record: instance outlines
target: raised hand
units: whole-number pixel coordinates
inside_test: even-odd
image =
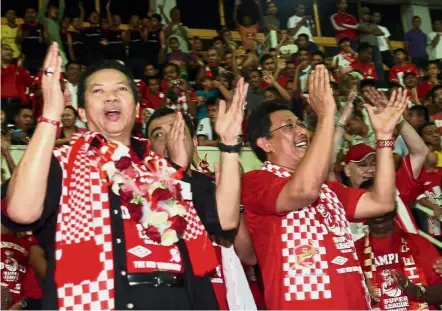
[[[400,89],[397,91],[393,91],[393,92],[387,105],[382,112],[375,111],[374,107],[370,105],[366,104],[363,105],[366,109],[369,114],[370,119],[375,132],[378,139],[391,139],[393,136],[393,132],[396,126],[398,121],[402,115],[406,107],[407,103],[407,92]]]
[[[220,101],[217,118],[215,124],[215,130],[218,135],[223,143],[227,145],[236,145],[238,142],[238,137],[241,132],[242,123],[244,116],[244,106],[248,88],[249,84],[245,83],[243,78],[241,78],[238,83],[234,95],[232,102],[228,110],[225,101]]]
[[[382,91],[378,91],[376,88],[372,87],[370,88],[364,92],[365,97],[369,99],[370,103],[376,107],[376,109],[377,113],[381,113],[385,108],[388,105],[389,101],[388,99]]]
[[[175,119],[171,129],[168,135],[167,144],[167,148],[169,156],[171,161],[176,164],[183,168],[187,168],[189,164],[190,159],[186,149],[188,143],[188,138],[185,134],[185,122],[181,113],[182,112],[178,112]]]
[[[318,65],[312,72],[309,77],[308,86],[309,94],[304,96],[310,105],[312,109],[319,118],[324,117],[334,116],[336,111],[336,106],[335,102],[330,85],[329,74],[328,70],[326,69],[324,65]]]
[[[263,72],[264,76],[263,74],[263,79],[267,84],[272,85],[275,83],[275,80],[271,72],[269,71],[265,71]]]
[[[59,121],[64,110],[64,106],[65,106],[63,93],[61,89],[61,86],[59,81],[61,72],[62,58],[58,55],[59,51],[58,46],[55,41],[50,47],[46,56],[43,66],[43,70],[53,71],[53,74],[48,74],[44,73],[42,77],[42,85],[43,101],[44,103],[42,116],[49,119]]]

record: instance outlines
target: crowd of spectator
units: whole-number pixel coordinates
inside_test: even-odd
[[[146,15],[132,15],[124,31],[120,15],[111,10],[113,4],[109,1],[103,14],[93,11],[86,18],[81,0],[79,4],[80,15],[72,18],[64,16],[64,0],[56,7],[45,0],[41,9],[27,8],[21,25],[17,24],[15,10],[6,10],[7,24],[1,25],[1,103],[2,153],[10,170],[15,168],[9,151],[10,145],[26,145],[32,135],[35,124],[42,112],[43,102],[41,87],[43,61],[50,42],[58,42],[64,70],[60,81],[64,94],[66,106],[56,140],[56,146],[68,144],[75,133],[86,131],[86,124],[78,115],[77,90],[80,76],[89,65],[101,59],[117,59],[133,71],[140,97],[134,135],[148,138],[146,125],[153,112],[162,107],[168,107],[188,115],[193,120],[199,145],[216,147],[218,138],[214,128],[220,100],[231,101],[238,81],[243,76],[249,85],[245,108],[247,116],[266,103],[277,101],[283,103],[301,119],[304,125],[313,135],[317,124],[317,117],[308,103],[308,77],[318,64],[324,64],[328,69],[337,111],[335,119],[337,127],[345,130],[336,142],[336,158],[333,169],[338,179],[351,185],[349,163],[354,162],[359,170],[365,173],[376,168],[361,155],[349,154],[351,148],[360,143],[376,149],[376,139],[366,111],[361,106],[365,103],[378,105],[384,93],[388,95],[399,89],[406,91],[409,98],[404,118],[415,130],[430,150],[426,163],[426,181],[413,200],[407,201],[409,209],[417,203],[431,210],[434,216],[420,216],[415,219],[421,229],[441,241],[442,200],[441,193],[442,171],[442,20],[432,20],[433,31],[427,34],[421,30],[421,17],[412,17],[412,29],[404,34],[404,48],[392,49],[389,30],[382,26],[382,12],[361,8],[359,17],[347,14],[347,0],[338,0],[336,13],[330,17],[339,52],[336,56],[326,53],[314,42],[317,32],[314,20],[303,4],[296,4],[296,14],[283,26],[277,18],[278,6],[270,0],[265,8],[255,1],[260,17],[260,21],[253,21],[250,16],[237,14],[242,1],[236,0],[233,14],[240,41],[232,40],[232,30],[225,27],[218,30],[218,35],[207,42],[190,34],[189,28],[182,24],[179,9],[175,8],[166,13],[160,4],[157,15],[153,7]],[[409,153],[408,145],[398,132],[394,152],[398,171]],[[247,119],[242,128],[242,140],[247,144]],[[257,39],[262,31],[266,40]]]

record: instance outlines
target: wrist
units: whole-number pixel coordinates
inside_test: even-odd
[[[392,133],[390,134],[380,133],[376,133],[376,139],[379,140],[389,140],[393,139],[393,135]]]
[[[240,139],[239,141],[238,136],[234,136],[236,137],[220,137],[220,142],[225,145],[228,146],[232,146],[236,145],[240,143]]]

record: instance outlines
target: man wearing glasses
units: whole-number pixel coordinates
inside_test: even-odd
[[[371,105],[367,107],[377,138],[377,168],[373,191],[348,188],[336,182],[326,182],[333,145],[335,105],[329,82],[329,74],[323,65],[318,65],[309,77],[309,91],[308,100],[318,119],[315,135],[311,140],[308,132],[293,113],[287,107],[275,102],[266,103],[251,113],[248,125],[249,141],[255,153],[264,163],[263,168],[245,174],[242,181],[242,203],[245,209],[245,215],[263,277],[267,309],[339,309],[344,310],[369,309],[369,301],[361,268],[357,259],[351,235],[348,219],[373,217],[394,210],[395,177],[392,149],[394,145],[393,131],[406,106],[406,94],[401,91],[394,93],[387,108],[381,114],[375,114]],[[352,293],[348,296],[345,284],[352,286]]]

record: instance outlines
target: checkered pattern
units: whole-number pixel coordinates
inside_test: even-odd
[[[204,233],[205,229],[192,203],[190,202],[189,201],[189,206],[187,216],[186,214],[187,225],[186,229],[184,233],[183,238],[185,240],[191,240],[196,239]]]
[[[96,134],[87,133],[82,136],[76,136],[71,145],[53,151],[63,170],[63,179],[62,194],[57,222],[56,243],[56,261],[63,261],[63,245],[77,244],[94,239],[97,247],[97,252],[101,265],[97,268],[100,272],[95,280],[84,280],[79,284],[75,284],[63,279],[64,283],[58,285],[59,309],[64,310],[80,309],[85,310],[104,309],[109,310],[115,308],[114,293],[114,278],[110,213],[110,206],[107,187],[102,183],[98,166],[93,164],[97,161],[96,155],[87,148]],[[86,141],[79,149],[77,155],[73,150],[76,144]],[[68,165],[74,163],[70,176],[68,176]],[[58,273],[66,275],[66,270]],[[78,270],[73,273],[82,273]]]
[[[347,241],[354,249],[349,224],[345,216],[345,211],[337,196],[325,183],[321,188],[319,199],[315,204],[287,214],[281,221],[282,229],[282,239],[283,247],[282,251],[283,263],[282,269],[286,273],[284,278],[285,296],[285,301],[332,299],[331,282],[328,271],[330,258],[326,255],[325,238],[330,232],[337,236],[345,236]],[[262,169],[273,173],[277,176],[283,178],[288,178],[292,175],[282,168],[269,162],[265,162]],[[357,261],[357,256],[353,250],[353,256]],[[363,280],[362,271],[359,271]]]

